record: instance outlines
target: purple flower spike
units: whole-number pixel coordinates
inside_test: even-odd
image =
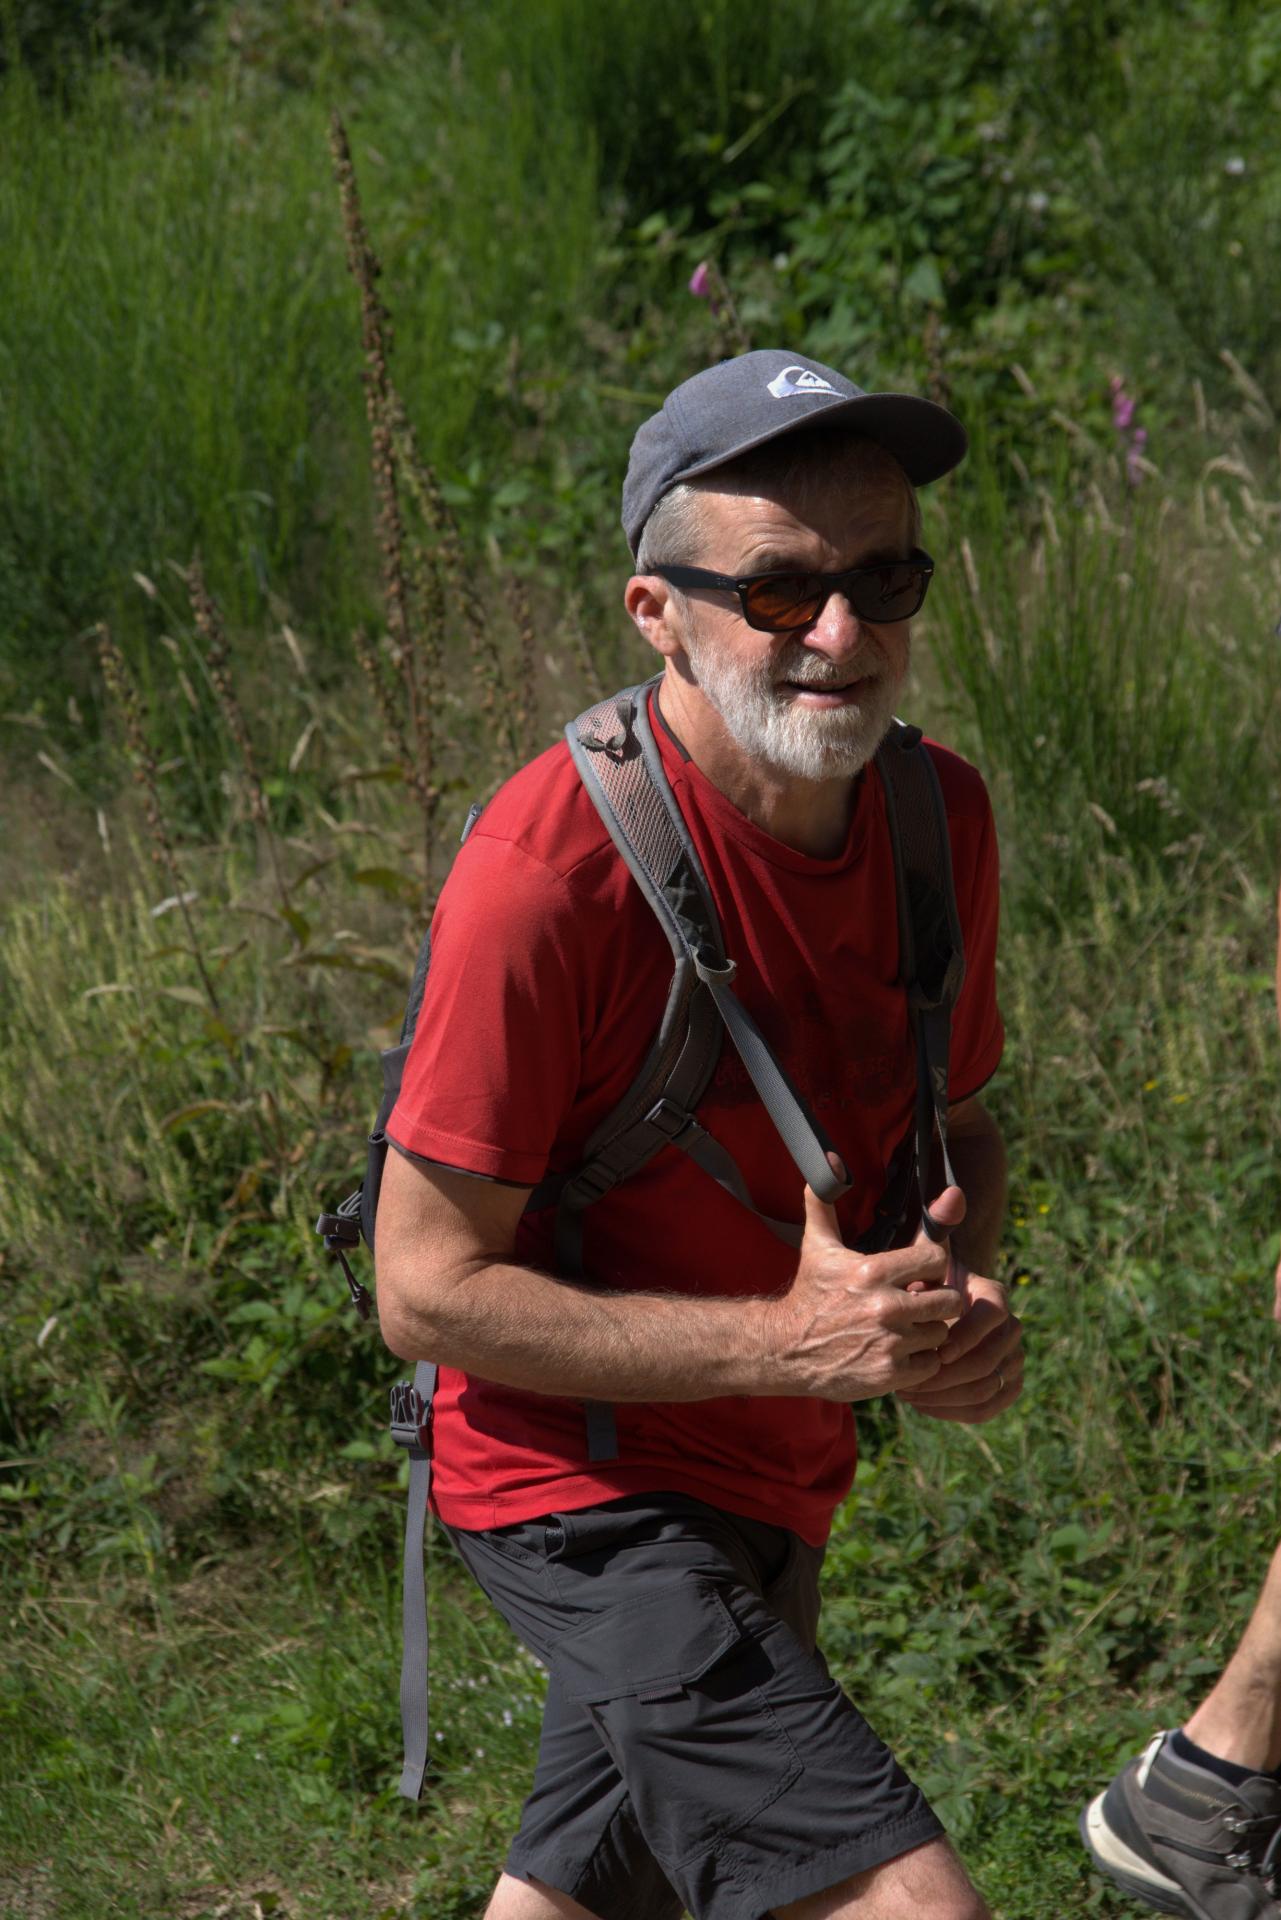
[[[1113,375],[1110,383],[1112,398],[1112,413],[1114,428],[1120,433],[1128,432],[1133,423],[1137,403],[1126,393],[1120,375]]]
[[[688,292],[696,298],[712,300],[713,294],[712,281],[708,263],[703,260],[695,269],[688,283]]]

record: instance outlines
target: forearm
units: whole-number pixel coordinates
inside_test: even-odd
[[[966,1198],[966,1218],[951,1236],[955,1253],[973,1273],[991,1276],[996,1265],[1007,1202],[1006,1152],[998,1125],[977,1101],[967,1102],[964,1120],[949,1131],[949,1148],[957,1180]],[[941,1156],[936,1156],[938,1181],[942,1180]]]
[[[380,1290],[380,1318],[386,1343],[405,1359],[428,1358],[497,1383],[565,1397],[629,1401],[688,1402],[724,1396],[783,1392],[781,1372],[772,1368],[768,1352],[769,1301],[753,1297],[713,1297],[604,1291],[567,1282],[515,1263],[490,1261],[433,1281],[430,1296],[400,1285]]]

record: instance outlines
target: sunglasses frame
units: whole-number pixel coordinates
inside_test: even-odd
[[[743,620],[757,632],[797,632],[818,618],[833,592],[848,592],[852,582],[862,577],[884,572],[887,566],[911,566],[920,576],[920,595],[911,612],[880,619],[854,609],[857,618],[869,624],[887,624],[914,617],[924,602],[934,571],[933,559],[917,547],[902,561],[872,563],[830,574],[798,568],[773,570],[746,576],[736,577],[686,565],[655,566],[648,570],[677,588],[704,588],[737,594]],[[823,595],[813,613],[791,627],[752,617],[746,597],[752,588],[771,580],[810,578],[821,585]]]

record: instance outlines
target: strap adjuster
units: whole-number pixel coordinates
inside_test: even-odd
[[[645,1116],[645,1123],[663,1134],[667,1141],[675,1143],[688,1127],[694,1124],[694,1116],[676,1103],[663,1096]]]
[[[727,986],[733,981],[736,973],[736,963],[727,956],[722,963],[718,963],[716,954],[711,948],[704,946],[693,955],[696,974],[700,981],[708,985],[717,984]]]
[[[390,1430],[393,1441],[407,1450],[412,1458],[430,1458],[432,1454],[432,1432],[433,1410],[431,1405],[423,1400],[412,1381],[400,1381],[390,1388]]]

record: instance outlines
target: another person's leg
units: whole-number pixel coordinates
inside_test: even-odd
[[[1275,1551],[1260,1598],[1239,1645],[1210,1695],[1188,1720],[1182,1732],[1208,1755],[1258,1774],[1281,1768],[1281,1549]]]
[[[1249,1920],[1281,1914],[1281,1783],[1275,1770],[1281,1767],[1281,1546],[1275,1552],[1257,1606],[1237,1648],[1215,1687],[1180,1730],[1159,1734],[1087,1809],[1081,1820],[1082,1837],[1096,1865],[1131,1894],[1160,1909]]]

